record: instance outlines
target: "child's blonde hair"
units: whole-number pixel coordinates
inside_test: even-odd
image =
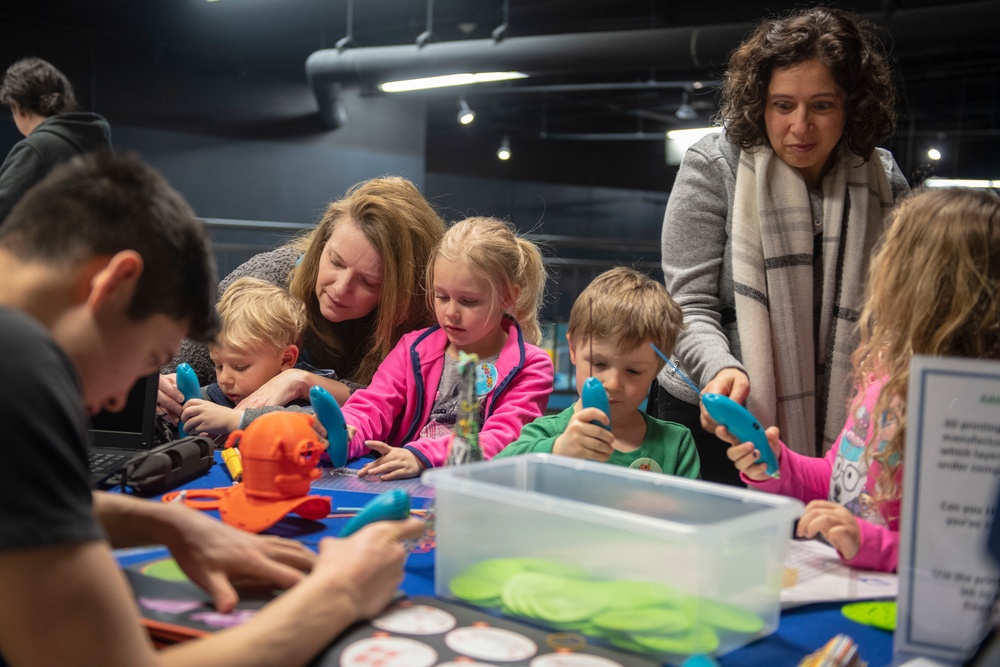
[[[879,501],[897,497],[905,440],[906,412],[893,408],[893,401],[905,411],[911,358],[916,355],[1000,358],[1000,198],[984,191],[944,189],[920,191],[899,204],[872,260],[860,322],[861,344],[851,357],[862,396],[869,383],[883,377],[885,381],[873,412],[873,419],[895,419],[898,427],[884,451],[874,454],[872,442],[867,450],[882,464],[877,493]]]
[[[289,345],[300,345],[307,321],[305,305],[286,290],[271,283],[256,278],[244,277],[229,284],[216,307],[221,321],[221,328],[216,340],[216,345],[226,344],[238,350],[247,351],[263,346],[269,349],[280,350]]]
[[[623,352],[632,351],[649,339],[665,354],[670,354],[684,325],[682,311],[669,294],[664,285],[644,274],[626,267],[616,267],[599,275],[580,293],[571,310],[567,332],[574,344],[581,343],[592,337],[615,339]],[[664,363],[657,358],[661,367]]]
[[[494,287],[493,305],[502,304],[506,312],[514,317],[521,327],[525,341],[537,345],[542,338],[537,315],[543,301],[546,273],[541,253],[535,244],[517,235],[512,225],[503,221],[487,217],[471,217],[456,223],[448,229],[431,255],[426,272],[426,289],[429,306],[433,310],[434,265],[437,258],[463,262],[473,273],[489,282]],[[514,285],[520,288],[519,295],[514,299]]]

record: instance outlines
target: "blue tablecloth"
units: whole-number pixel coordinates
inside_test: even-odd
[[[861,655],[871,667],[890,665],[892,658],[892,634],[848,620],[840,612],[841,604],[822,604],[805,606],[783,612],[778,630],[773,634],[719,658],[721,667],[744,667],[766,665],[770,667],[794,667],[807,655],[823,645],[835,635],[843,633],[853,638],[858,645]],[[265,532],[296,539],[314,547],[322,537],[338,535],[347,518],[331,518],[320,521],[303,520],[292,515]],[[434,595],[434,554],[432,550],[425,553],[413,552],[408,559],[402,588],[409,596]],[[372,494],[347,491],[316,489],[313,493],[331,495],[334,507],[360,507],[372,498]],[[231,481],[222,462],[218,459],[216,465],[203,477],[181,488],[200,489],[227,486]],[[123,565],[148,560],[153,557],[149,552],[120,556]],[[423,499],[414,499],[413,508],[420,509],[427,501]]]

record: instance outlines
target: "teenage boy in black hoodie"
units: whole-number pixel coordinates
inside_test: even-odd
[[[38,58],[23,58],[8,68],[0,85],[0,103],[10,108],[17,129],[26,138],[15,144],[0,167],[0,225],[4,221],[15,204],[29,188],[41,180],[56,166],[80,155],[99,150],[111,150],[110,127],[106,119],[95,113],[77,111],[77,104],[71,84],[65,75],[49,63]]]

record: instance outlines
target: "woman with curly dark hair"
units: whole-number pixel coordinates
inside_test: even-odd
[[[721,132],[700,140],[685,155],[668,202],[662,232],[662,258],[667,288],[684,311],[686,327],[674,351],[680,365],[705,392],[724,394],[746,405],[764,426],[775,425],[806,454],[819,455],[831,445],[845,419],[850,389],[850,355],[857,345],[856,325],[870,254],[893,202],[909,188],[890,153],[875,146],[889,138],[895,127],[895,94],[890,69],[870,26],[853,14],[820,6],[761,23],[731,55],[721,91]],[[649,409],[661,418],[685,424],[695,433],[705,479],[741,485],[725,455],[726,445],[711,435],[715,424],[699,404],[699,396],[667,367],[654,385]]]

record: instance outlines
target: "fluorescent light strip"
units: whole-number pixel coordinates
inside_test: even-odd
[[[965,188],[976,188],[985,189],[987,188],[1000,189],[1000,180],[996,179],[958,179],[936,178],[928,178],[921,184],[925,187],[932,188],[946,188],[950,187]]]
[[[695,128],[672,130],[666,131],[667,138],[676,141],[687,143],[693,143],[704,136],[722,131],[722,127],[702,127]]]
[[[462,73],[431,77],[385,82],[378,86],[381,91],[389,93],[421,90],[444,87],[457,86],[525,78],[529,75],[519,72],[484,72],[482,73]]]

